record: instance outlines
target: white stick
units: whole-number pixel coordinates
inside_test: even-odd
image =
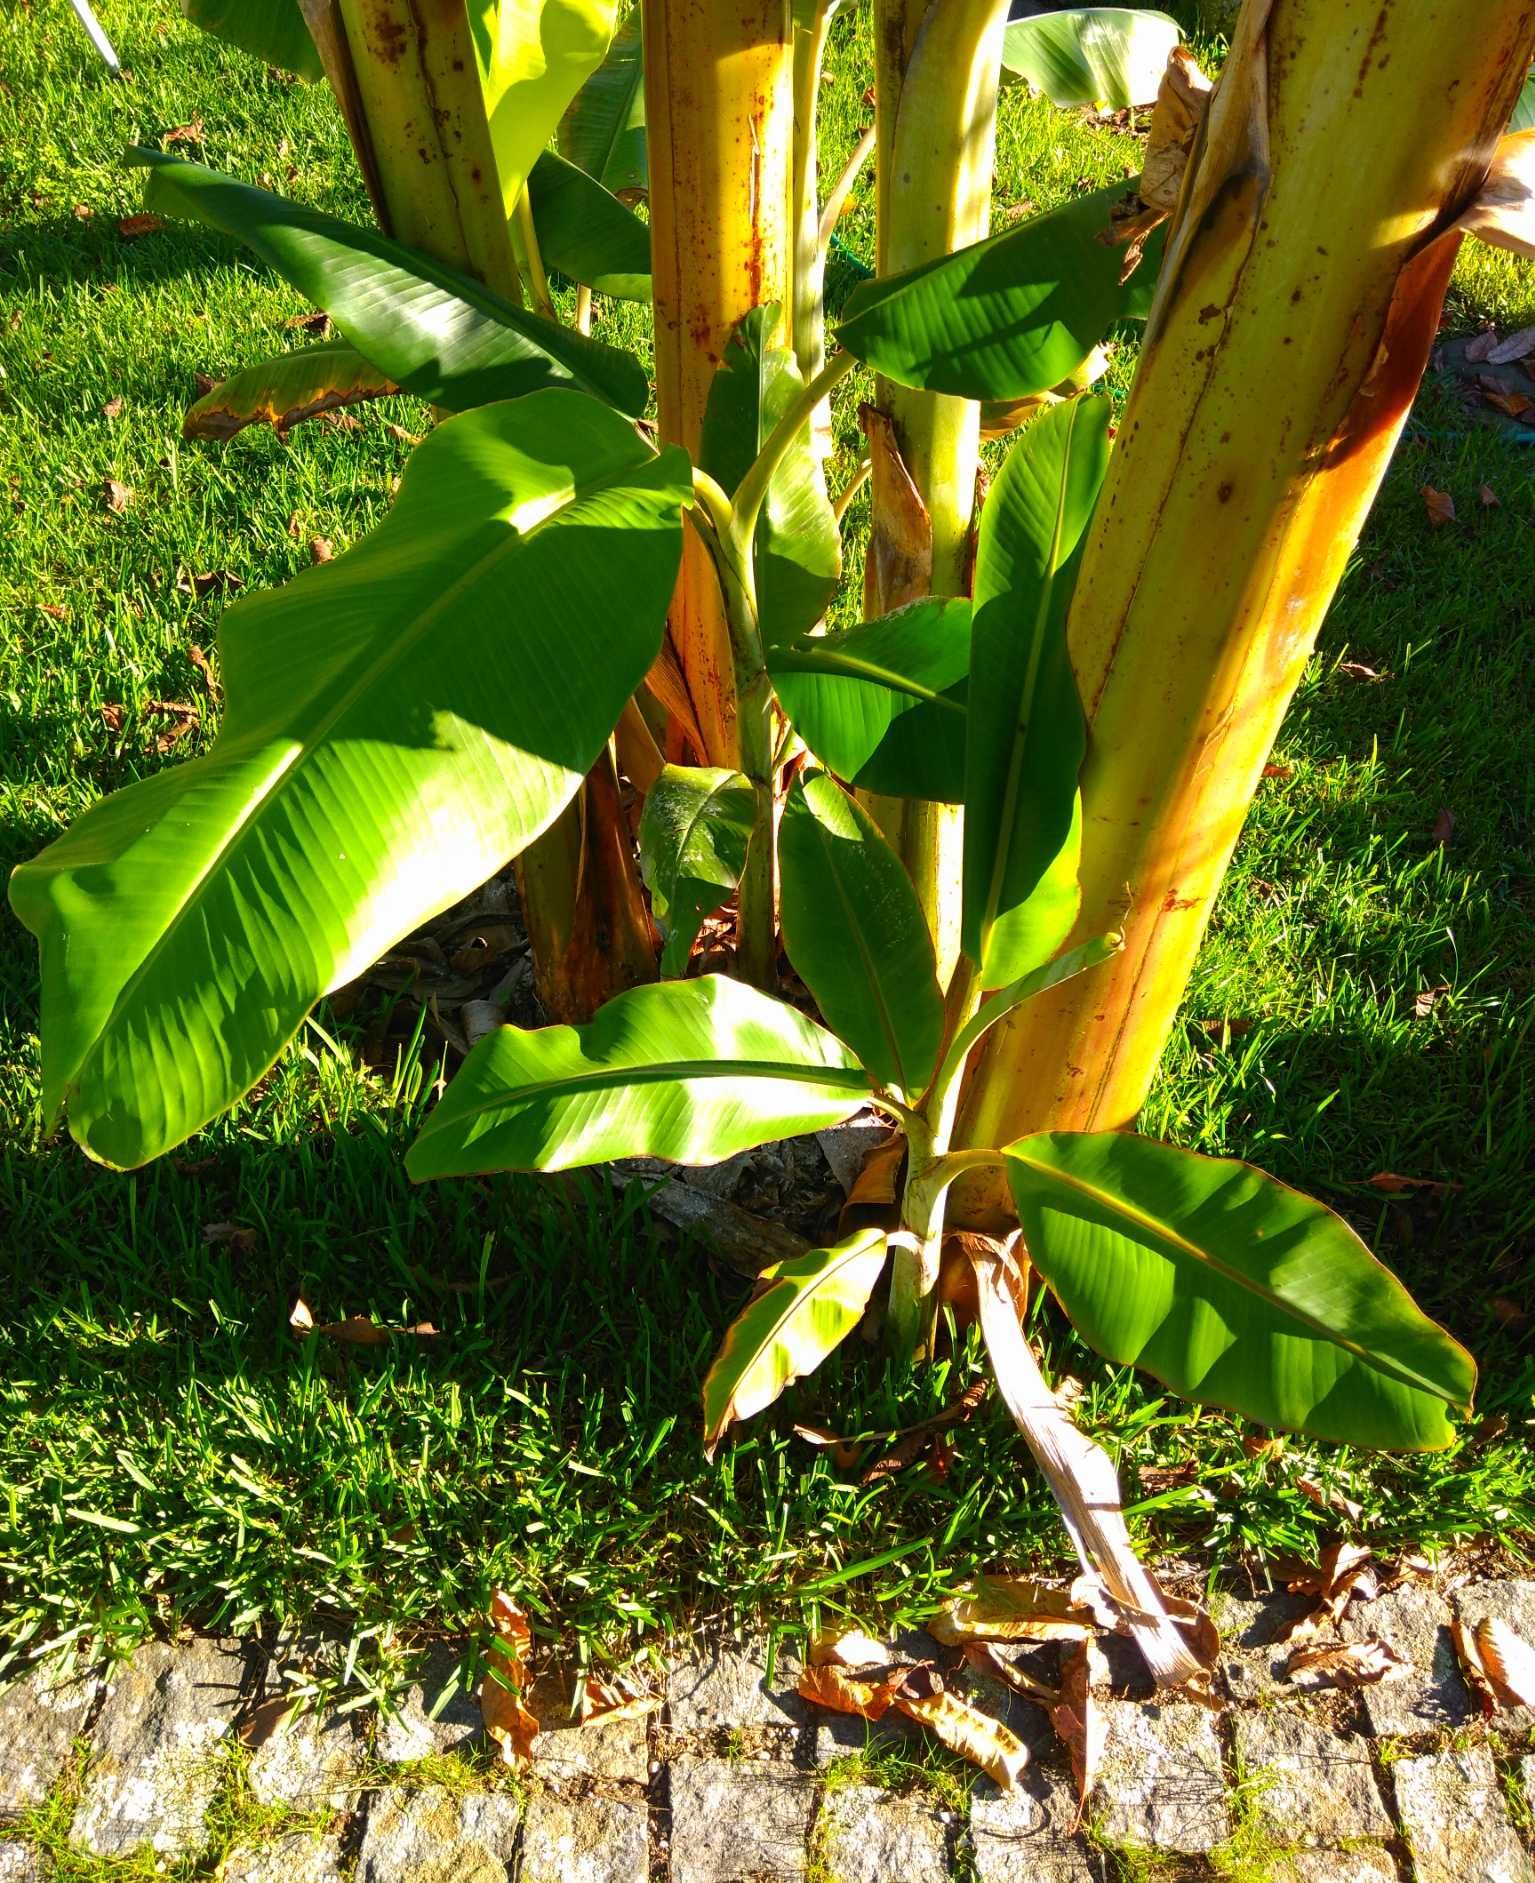
[[[111,71],[120,74],[121,67],[112,45],[95,16],[87,0],[70,0],[73,9],[90,38],[95,48]]]

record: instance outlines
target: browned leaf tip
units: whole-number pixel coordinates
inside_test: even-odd
[[[1343,1688],[1400,1680],[1410,1672],[1410,1663],[1381,1639],[1322,1646],[1299,1647],[1289,1657],[1285,1671],[1295,1685],[1304,1689]]]
[[[1455,520],[1456,515],[1453,497],[1447,492],[1424,483],[1420,491],[1427,520],[1431,528],[1439,528]]]

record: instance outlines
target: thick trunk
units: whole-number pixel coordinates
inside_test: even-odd
[[[992,1035],[965,1097],[958,1142],[1000,1145],[1027,1131],[1126,1127],[1144,1101],[1261,770],[1389,460],[1427,360],[1460,237],[1447,230],[1477,188],[1535,53],[1535,0],[1249,0],[1182,192],[1144,351],[1085,552],[1068,631],[1091,733],[1085,773],[1082,937],[1121,926],[1126,943],[1115,959],[1023,1008]],[[957,1216],[978,1223],[1008,1212],[1002,1187],[973,1184],[955,1200]]]
[[[708,390],[733,328],[754,306],[789,300],[793,245],[793,48],[787,0],[643,0],[657,397],[661,437],[696,451]],[[689,530],[668,636],[706,764],[736,766],[741,757],[732,651],[718,584],[703,543]],[[690,755],[674,741],[674,756]]]
[[[989,232],[997,88],[1006,0],[875,0],[878,273],[895,274],[979,240]],[[894,442],[928,517],[932,568],[923,590],[938,596],[969,593],[971,535],[979,454],[979,407],[971,402],[878,382],[875,403],[892,421]],[[941,971],[952,969],[958,946],[961,823],[957,809],[914,800],[871,799],[871,807],[908,867],[937,940]],[[873,619],[921,593],[907,581],[892,591],[885,571],[910,566],[905,554],[882,552],[882,539],[906,536],[904,521],[888,511],[877,463],[864,598],[866,616]]]

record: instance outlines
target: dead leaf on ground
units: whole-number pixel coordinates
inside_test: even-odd
[[[1363,1509],[1360,1504],[1337,1491],[1324,1488],[1320,1483],[1308,1476],[1295,1481],[1295,1488],[1317,1507],[1331,1510],[1346,1517],[1354,1523],[1362,1519]]]
[[[1464,356],[1468,363],[1482,363],[1489,360],[1494,349],[1500,345],[1500,339],[1496,328],[1488,328],[1481,331],[1467,343]]]
[[[1431,1015],[1442,998],[1450,992],[1449,984],[1440,983],[1419,991],[1414,998],[1413,1006],[1414,1018],[1425,1019]]]
[[[835,1665],[849,1670],[887,1664],[891,1660],[890,1649],[862,1630],[823,1630],[810,1643],[807,1659],[812,1668]]]
[[[1106,1745],[1107,1723],[1094,1697],[1093,1688],[1107,1680],[1107,1666],[1095,1640],[1087,1639],[1068,1648],[1062,1657],[1062,1686],[1059,1700],[1050,1713],[1054,1730],[1069,1753],[1079,1801],[1073,1831],[1079,1826],[1096,1783]]]
[[[329,334],[331,326],[330,315],[322,310],[315,310],[310,312],[289,317],[284,324],[289,330],[300,330],[321,339]]]
[[[1438,528],[1456,520],[1456,513],[1452,494],[1425,483],[1420,490],[1427,520],[1431,528]]]
[[[239,1253],[248,1253],[256,1247],[257,1233],[254,1228],[229,1222],[214,1222],[203,1225],[202,1232],[204,1243],[210,1246],[226,1245]]]
[[[1351,678],[1378,683],[1390,676],[1363,663],[1355,661],[1344,661],[1339,664],[1339,671]]]
[[[94,214],[93,208],[89,205],[82,203],[76,203],[73,208],[73,216],[82,222],[90,220]]]
[[[143,716],[160,718],[169,722],[154,736],[155,749],[163,754],[197,729],[201,720],[200,707],[190,703],[155,699],[144,701],[141,710]]]
[[[217,699],[219,692],[219,688],[209,658],[201,647],[195,644],[189,644],[187,650],[188,659],[201,676],[211,696]]]
[[[947,1646],[960,1646],[973,1641],[1080,1641],[1115,1623],[1115,1613],[1092,1600],[1090,1588],[1054,1589],[1027,1577],[985,1576],[978,1578],[969,1591],[947,1604],[927,1625],[932,1638]]]
[[[133,489],[113,478],[105,478],[102,483],[102,496],[106,509],[112,514],[121,514],[127,509],[134,497]]]
[[[99,709],[103,721],[109,731],[118,732],[122,730],[125,718],[125,708],[119,703],[103,703]]]
[[[1440,848],[1447,846],[1453,837],[1456,826],[1455,814],[1448,807],[1441,807],[1437,814],[1430,833],[1431,843]]]
[[[386,1344],[397,1337],[428,1339],[437,1337],[438,1331],[430,1321],[408,1326],[391,1326],[379,1324],[366,1315],[354,1315],[337,1322],[321,1324],[315,1322],[307,1303],[300,1296],[289,1316],[289,1325],[303,1337],[313,1334],[332,1338],[344,1344],[372,1347]]]
[[[1153,1496],[1192,1485],[1198,1479],[1199,1467],[1195,1462],[1190,1461],[1177,1465],[1168,1466],[1146,1465],[1137,1468],[1137,1480],[1141,1488]]]
[[[802,1670],[797,1690],[801,1697],[828,1709],[873,1721],[883,1718],[894,1703],[895,1697],[911,1670],[909,1665],[885,1665],[853,1671],[835,1659],[827,1659],[818,1664],[812,1660]]]
[[[968,1423],[984,1400],[989,1389],[989,1381],[976,1381],[942,1412],[912,1427],[889,1435],[886,1449],[862,1476],[861,1483],[868,1486],[883,1477],[895,1475],[929,1454],[947,1429]]]
[[[1256,1024],[1254,1018],[1242,1016],[1225,1018],[1212,1018],[1196,1022],[1200,1029],[1210,1036],[1217,1039],[1227,1038],[1232,1039],[1240,1038],[1250,1033]]]
[[[334,558],[334,549],[329,539],[317,536],[310,539],[308,546],[312,564],[317,565],[331,562]]]
[[[135,240],[147,235],[158,232],[166,226],[161,217],[150,212],[139,212],[119,219],[117,225],[118,234],[126,239]]]
[[[102,414],[110,420],[115,419],[120,416],[124,408],[124,401],[122,395],[114,395],[105,402],[101,408]]]
[[[162,148],[179,143],[202,143],[204,139],[205,122],[201,116],[195,116],[191,122],[174,127],[161,135]]]
[[[527,1657],[532,1642],[528,1620],[505,1592],[497,1589],[492,1598],[489,1617],[494,1633],[480,1697],[482,1718],[487,1733],[498,1745],[503,1762],[509,1765],[526,1764],[539,1731],[538,1720],[522,1701],[529,1684]]]
[[[895,1698],[896,1710],[928,1728],[947,1748],[982,1769],[1004,1793],[1015,1789],[1030,1759],[1027,1747],[1007,1726],[947,1689],[936,1670],[925,1665],[913,1668]]]
[[[1401,1680],[1411,1671],[1411,1664],[1382,1640],[1373,1639],[1362,1642],[1297,1648],[1289,1657],[1284,1670],[1295,1686],[1305,1689],[1344,1688]]]
[[[1051,1708],[1061,1700],[1059,1690],[1039,1681],[1022,1666],[1006,1658],[993,1643],[973,1641],[965,1644],[963,1651],[966,1664],[977,1673],[1006,1686],[1024,1697]]]
[[[1373,1552],[1367,1545],[1339,1540],[1324,1550],[1318,1566],[1288,1581],[1289,1592],[1314,1596],[1316,1605],[1287,1629],[1279,1639],[1300,1643],[1338,1625],[1352,1600],[1371,1601],[1379,1592],[1379,1579],[1374,1564]]]
[[[1489,485],[1483,483],[1479,488],[1479,502],[1484,508],[1501,507],[1501,501]]]
[[[857,1461],[863,1450],[863,1442],[847,1439],[826,1428],[795,1424],[792,1428],[793,1433],[815,1448],[831,1450],[836,1468],[840,1471],[849,1470]]]
[[[609,1681],[588,1675],[578,1684],[576,1714],[581,1725],[605,1724],[646,1715],[659,1709],[662,1703],[662,1696],[644,1688],[629,1676],[618,1676]]]
[[[1504,1621],[1493,1616],[1468,1628],[1458,1619],[1452,1623],[1452,1638],[1469,1682],[1477,1694],[1484,1714],[1490,1716],[1502,1709],[1517,1707],[1535,1707],[1535,1650]]]
[[[1294,773],[1294,767],[1289,764],[1271,763],[1264,764],[1262,777],[1280,780],[1286,780],[1292,777]]]
[[[387,435],[396,441],[404,443],[413,447],[421,442],[421,436],[411,433],[393,421],[388,421],[384,428]]]
[[[193,573],[183,569],[178,572],[176,592],[199,599],[216,590],[237,590],[244,586],[242,578],[228,570],[213,570]]]
[[[1441,1195],[1461,1190],[1464,1186],[1458,1182],[1406,1176],[1398,1173],[1382,1171],[1374,1174],[1365,1180],[1368,1186],[1389,1195],[1394,1195],[1418,1192],[1433,1195]]]
[[[1490,376],[1480,376],[1478,382],[1484,402],[1513,420],[1523,420],[1535,407],[1535,401],[1520,388],[1511,386]]]

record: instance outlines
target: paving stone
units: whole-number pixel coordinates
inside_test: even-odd
[[[814,1782],[788,1768],[741,1762],[679,1758],[671,1764],[671,1883],[765,1883],[805,1877],[807,1866],[806,1847],[814,1801]]]
[[[351,1801],[365,1756],[361,1733],[352,1717],[309,1711],[292,1716],[252,1752],[247,1777],[257,1802],[302,1811],[343,1808]]]
[[[518,1883],[645,1883],[649,1874],[648,1806],[643,1802],[593,1796],[569,1802],[546,1793],[532,1799],[525,1811]]]
[[[1515,1577],[1469,1584],[1453,1592],[1451,1599],[1456,1616],[1466,1627],[1473,1627],[1489,1619],[1501,1620],[1526,1642],[1535,1648],[1535,1581]],[[1524,1737],[1535,1724],[1535,1707],[1501,1709],[1497,1718],[1498,1729]]]
[[[403,1763],[468,1748],[482,1737],[483,1726],[477,1697],[462,1688],[458,1672],[463,1650],[458,1644],[442,1643],[428,1651],[417,1676],[397,1699],[393,1714],[379,1720],[375,1745],[377,1756],[385,1763]],[[448,1698],[439,1706],[440,1697],[452,1687]]]
[[[1102,1858],[1070,1830],[1075,1816],[1075,1795],[1068,1778],[1032,1764],[1025,1770],[1019,1787],[1004,1795],[989,1780],[979,1784],[972,1796],[970,1835],[975,1871],[980,1883],[1095,1883],[1103,1874]]]
[[[1411,1854],[1415,1883],[1531,1883],[1535,1869],[1511,1822],[1490,1750],[1484,1746],[1467,1751],[1442,1753],[1397,1761],[1391,1768],[1398,1814]]]
[[[824,1797],[816,1825],[816,1842],[826,1883],[903,1883],[948,1883],[947,1832],[936,1811],[915,1800],[874,1786],[854,1785],[836,1788]]]
[[[649,1746],[648,1735],[649,1715],[581,1725],[570,1717],[571,1678],[564,1674],[544,1676],[535,1682],[529,1697],[530,1707],[544,1729],[536,1736],[530,1753],[538,1776],[554,1782],[591,1778],[645,1785],[648,1780]]]
[[[1233,1698],[1238,1701],[1261,1699],[1281,1692],[1293,1694],[1294,1689],[1282,1672],[1291,1647],[1281,1639],[1291,1626],[1314,1606],[1312,1598],[1273,1590],[1252,1600],[1221,1593],[1212,1603],[1212,1615],[1222,1635],[1221,1668]]]
[[[355,1872],[358,1883],[508,1883],[514,1868],[520,1812],[517,1801],[507,1794],[482,1792],[458,1795],[439,1785],[414,1790],[396,1785],[372,1795]]]
[[[1343,1738],[1309,1720],[1275,1712],[1234,1714],[1235,1746],[1247,1774],[1261,1774],[1266,1782],[1256,1797],[1256,1810],[1269,1829],[1284,1842],[1325,1845],[1361,1838],[1390,1838],[1394,1830],[1372,1768],[1369,1741]]]
[[[1398,1868],[1390,1853],[1377,1847],[1360,1845],[1344,1849],[1323,1849],[1291,1852],[1277,1858],[1273,1869],[1264,1873],[1273,1883],[1398,1883]]]
[[[837,1760],[869,1751],[907,1746],[921,1737],[921,1729],[913,1722],[893,1712],[876,1721],[868,1721],[851,1714],[827,1714],[817,1720],[812,1750],[813,1763],[824,1768]]]
[[[1475,1709],[1462,1679],[1449,1630],[1451,1611],[1447,1602],[1433,1590],[1410,1585],[1391,1591],[1369,1602],[1354,1605],[1339,1629],[1344,1641],[1382,1640],[1412,1664],[1412,1672],[1402,1680],[1368,1684],[1360,1690],[1370,1730],[1377,1735],[1410,1736],[1464,1723]]]
[[[4,1841],[0,1843],[0,1883],[45,1883],[48,1872],[40,1855],[23,1843]]]
[[[90,1710],[100,1690],[95,1678],[70,1674],[60,1664],[44,1665],[0,1694],[0,1816],[15,1816],[41,1803],[65,1765],[73,1740],[83,1732]]]
[[[1196,1705],[1109,1701],[1101,1704],[1106,1726],[1106,1743],[1099,1781],[1093,1800],[1108,1840],[1182,1853],[1206,1852],[1230,1833],[1218,1733],[1213,1713]]]
[[[341,1883],[344,1859],[342,1841],[337,1836],[290,1833],[260,1842],[237,1845],[226,1854],[217,1873],[218,1883]]]
[[[70,1832],[71,1843],[97,1856],[120,1856],[146,1846],[163,1855],[182,1855],[201,1843],[204,1819],[218,1783],[217,1744],[230,1729],[239,1704],[244,1662],[237,1643],[199,1640],[182,1644],[151,1643],[140,1648],[110,1684],[92,1734],[92,1760]]]
[[[812,1712],[795,1691],[802,1667],[797,1658],[780,1649],[774,1658],[772,1680],[767,1680],[767,1643],[755,1641],[739,1645],[724,1644],[681,1660],[670,1671],[668,1682],[669,1719],[673,1732],[697,1732],[746,1727],[786,1727],[802,1725]]]

